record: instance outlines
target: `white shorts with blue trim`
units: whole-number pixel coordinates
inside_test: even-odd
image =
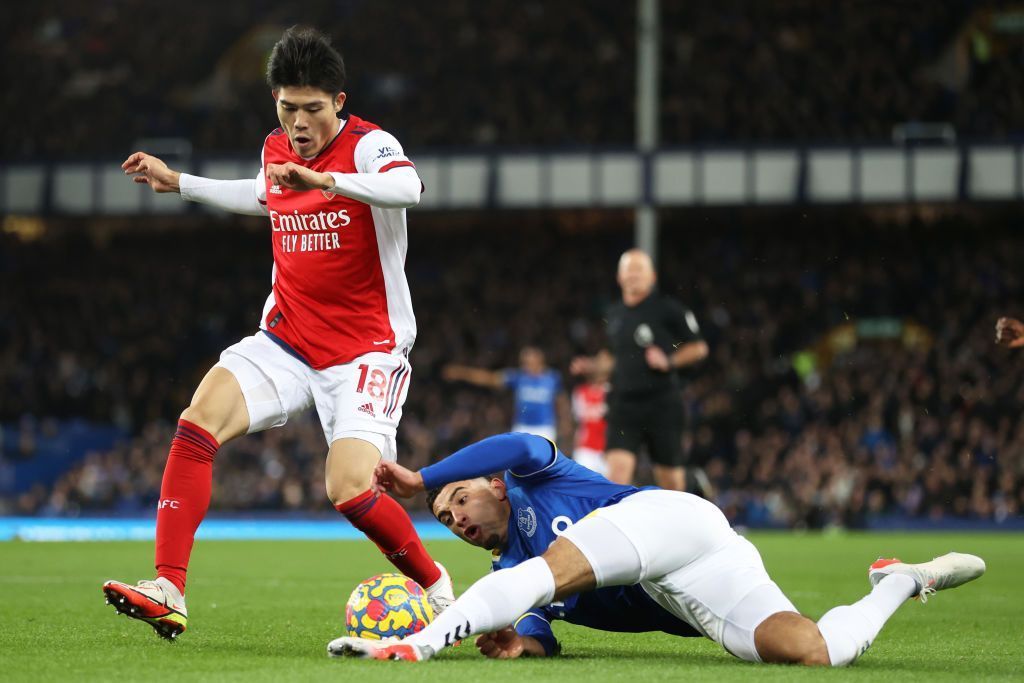
[[[315,370],[285,350],[262,331],[224,349],[216,366],[230,371],[240,384],[249,415],[249,434],[285,425],[289,419],[315,405],[328,445],[342,438],[359,438],[376,446],[384,459],[393,461],[396,457],[395,437],[410,384],[411,366],[403,354],[368,353],[345,364],[319,370]]]

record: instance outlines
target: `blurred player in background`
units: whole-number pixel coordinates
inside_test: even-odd
[[[185,587],[186,573],[195,533],[210,504],[213,458],[222,444],[245,434],[280,426],[315,405],[329,446],[325,470],[327,495],[338,511],[370,538],[399,570],[425,587],[436,612],[454,598],[448,573],[427,554],[405,510],[390,497],[373,492],[369,486],[377,462],[396,458],[395,436],[412,373],[407,357],[417,334],[404,267],[407,247],[406,208],[417,205],[423,185],[397,139],[374,124],[344,112],[345,63],[326,35],[307,27],[288,28],[273,50],[266,70],[281,127],[270,133],[263,144],[261,169],[255,179],[225,181],[196,177],[169,169],[164,162],[143,152],[135,152],[122,164],[125,172],[157,192],[179,192],[183,198],[237,213],[269,216],[274,260],[271,291],[255,334],[228,348],[201,382],[189,406],[182,412],[164,472],[156,522],[156,579],[132,585],[112,580],[103,585],[106,596],[118,611],[147,622],[164,638],[174,638],[186,629]]]
[[[520,368],[495,371],[487,369],[454,364],[445,366],[442,371],[443,378],[448,381],[462,381],[486,388],[497,389],[512,389],[514,396],[514,420],[511,431],[535,434],[557,442],[560,417],[567,412],[561,377],[558,372],[546,366],[545,356],[542,350],[533,346],[526,346],[520,350]]]
[[[1003,317],[998,319],[996,326],[996,343],[1011,348],[1019,348],[1024,346],[1024,323],[1016,319],[1007,317]]]
[[[573,413],[576,423],[575,439],[572,457],[578,463],[602,475],[607,472],[604,457],[607,434],[607,397],[609,373],[612,365],[610,355],[607,351],[601,351],[595,359],[591,372],[587,374],[585,381],[575,386],[572,392],[571,398]]]
[[[531,435],[506,433],[477,442],[416,473],[389,461],[378,465],[375,484],[406,498],[426,489],[433,514],[462,540],[492,552],[494,572],[476,582],[450,608],[421,631],[396,643],[343,637],[328,644],[329,655],[422,661],[474,633],[482,653],[494,658],[555,655],[560,651],[549,624],[551,618],[609,631],[664,631],[678,635],[704,635],[738,658],[752,662],[846,666],[863,654],[896,610],[913,596],[925,601],[934,592],[955,587],[982,576],[986,564],[976,556],[952,552],[920,565],[880,559],[869,566],[870,593],[855,603],[832,608],[816,622],[801,614],[769,576],[755,546],[734,532],[719,507],[688,493],[617,485],[564,457],[551,443]]]
[[[640,249],[631,249],[622,254],[618,265],[617,280],[622,292],[622,301],[607,312],[607,332],[611,357],[582,357],[574,360],[571,367],[572,374],[588,374],[603,365],[611,367],[611,386],[608,398],[607,476],[616,483],[629,484],[633,481],[638,450],[645,445],[653,463],[655,483],[665,489],[684,490],[686,485],[682,439],[684,417],[679,370],[700,361],[708,355],[708,346],[701,337],[698,324],[692,312],[677,301],[654,290],[657,278],[651,258]]]

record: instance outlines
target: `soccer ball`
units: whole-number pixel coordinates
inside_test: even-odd
[[[410,578],[398,573],[386,573],[369,578],[358,585],[353,591],[346,605],[346,625],[350,636],[373,639],[404,638],[423,629],[433,618],[433,613],[422,587]]]

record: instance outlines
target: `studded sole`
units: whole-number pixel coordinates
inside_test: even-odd
[[[138,606],[132,603],[123,595],[112,588],[105,586],[103,590],[107,604],[112,605],[118,613],[143,622],[151,626],[159,637],[169,641],[174,642],[179,635],[185,631],[185,626],[170,619],[145,617]]]

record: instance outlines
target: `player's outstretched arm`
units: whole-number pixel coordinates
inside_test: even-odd
[[[450,363],[442,368],[442,378],[447,381],[462,381],[486,388],[500,388],[504,386],[504,373],[495,371]]]
[[[549,467],[557,456],[550,441],[542,437],[524,433],[507,433],[490,437],[465,447],[444,459],[422,469],[420,473],[424,488],[428,490],[453,482],[480,477],[507,470],[516,476],[528,476]]]
[[[133,182],[148,185],[157,193],[177,192],[186,200],[206,204],[229,212],[250,215],[263,215],[267,213],[264,203],[260,201],[260,194],[264,184],[262,174],[255,179],[229,180],[218,180],[191,175],[170,169],[163,160],[143,152],[135,152],[121,165],[125,173],[132,176]]]
[[[520,433],[509,433],[490,437],[461,449],[439,462],[414,472],[396,463],[381,461],[376,467],[372,483],[373,490],[389,492],[399,497],[408,498],[422,491],[445,485],[450,482],[479,477],[505,470],[511,470],[519,476],[525,476],[543,469],[553,461],[554,455],[550,441],[536,435]]]
[[[606,378],[614,368],[615,364],[615,358],[608,349],[603,349],[593,356],[578,356],[572,359],[569,369],[570,374],[575,376],[588,375],[599,375]]]
[[[180,192],[180,173],[171,169],[159,158],[140,151],[132,154],[121,165],[126,175],[131,176],[133,181],[138,184],[145,184],[150,186],[154,192],[161,193]]]
[[[394,462],[381,460],[375,469],[371,485],[374,490],[380,492],[389,492],[396,496],[403,498],[408,498],[425,489],[422,476],[419,472],[414,472]]]

